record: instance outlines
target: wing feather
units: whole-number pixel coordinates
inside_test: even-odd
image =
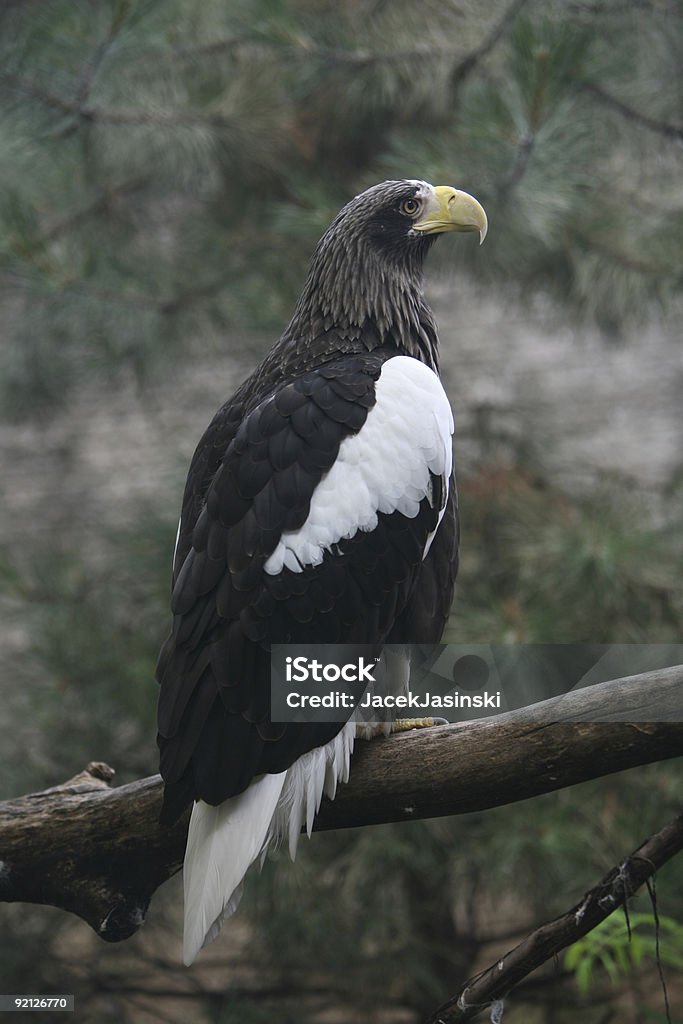
[[[173,595],[174,627],[160,658],[159,739],[166,776],[164,819],[177,816],[191,795],[213,804],[242,792],[253,776],[286,768],[309,750],[326,745],[341,728],[343,722],[273,729],[269,720],[270,696],[269,650],[271,642],[380,642],[396,629],[423,575],[422,562],[443,514],[449,489],[452,419],[445,394],[436,373],[418,360],[386,350],[338,358],[245,404],[242,390],[235,400],[240,412],[224,408],[208,433],[193,461],[180,528]],[[437,576],[424,576],[425,595],[432,599]]]

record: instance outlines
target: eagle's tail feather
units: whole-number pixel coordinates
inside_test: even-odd
[[[215,808],[200,800],[193,807],[184,864],[185,921],[183,958],[186,965],[190,965],[201,948],[216,937],[224,920],[236,911],[241,897],[242,881],[250,865],[257,859],[268,839],[272,819],[283,789],[286,772],[274,775],[265,775],[253,782],[244,793],[229,799]]]
[[[330,799],[334,797],[338,782],[347,782],[356,729],[355,721],[350,721],[325,745],[306,752],[283,773],[257,777],[244,792],[215,807],[200,800],[193,806],[184,865],[185,914],[184,937],[184,963],[191,964],[201,948],[211,942],[220,931],[223,921],[234,913],[241,899],[243,879],[248,869],[259,857],[263,860],[270,845],[287,838],[292,860],[295,856],[299,836],[304,824],[309,835],[324,792]]]
[[[288,840],[290,856],[295,859],[299,837],[304,825],[310,838],[315,816],[319,810],[323,794],[334,799],[338,782],[348,782],[351,755],[353,751],[356,727],[355,721],[350,721],[345,724],[337,735],[324,746],[315,748],[304,754],[289,767],[279,803],[271,825],[270,838],[277,843],[284,839]]]

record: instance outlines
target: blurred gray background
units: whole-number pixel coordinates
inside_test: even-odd
[[[170,560],[187,464],[204,426],[286,325],[317,239],[343,203],[370,183],[392,177],[418,177],[472,191],[489,212],[490,232],[481,250],[472,237],[442,239],[429,257],[426,290],[440,326],[443,378],[455,411],[464,562],[446,641],[475,643],[679,643],[682,635],[683,353],[681,338],[683,243],[683,11],[675,0],[621,0],[405,3],[401,0],[202,0],[6,0],[0,9],[0,460],[0,791],[4,797],[58,783],[93,759],[110,761],[123,781],[156,771],[154,662],[167,625]],[[157,896],[144,930],[123,947],[106,947],[80,922],[44,909],[0,906],[0,990],[75,991],[77,1021],[200,1021],[415,1024],[473,973],[540,921],[561,910],[680,805],[681,768],[672,762],[483,815],[316,837],[291,867],[283,851],[252,882],[241,914],[191,971],[179,970],[179,879]],[[510,1001],[505,1024],[664,1020],[651,909],[645,900],[634,909],[638,953],[616,923],[601,945],[529,980]],[[674,1020],[683,1022],[683,876],[674,861],[660,882],[661,943]]]

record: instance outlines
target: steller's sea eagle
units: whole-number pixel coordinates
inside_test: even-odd
[[[158,662],[160,768],[165,784],[162,820],[171,823],[194,801],[184,866],[185,907],[184,960],[188,965],[238,905],[245,873],[274,840],[288,836],[292,856],[303,823],[310,833],[323,793],[333,798],[338,781],[347,779],[356,723],[280,724],[270,722],[270,645],[274,643],[435,643],[440,640],[452,600],[458,553],[457,501],[452,465],[452,413],[439,377],[437,329],[423,295],[423,260],[439,233],[476,230],[483,241],[488,222],[480,204],[467,193],[417,180],[398,180],[375,185],[352,199],[338,214],[316,248],[304,287],[289,325],[258,367],[218,412],[196,448],[187,479],[173,565],[172,628]]]

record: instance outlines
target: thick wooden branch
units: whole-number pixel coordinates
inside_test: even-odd
[[[171,829],[158,826],[162,787],[159,775],[116,788],[109,787],[115,772],[107,764],[90,763],[83,772],[57,787],[0,804],[0,902],[24,901],[55,906],[78,914],[106,941],[119,941],[130,937],[142,924],[153,892],[182,866],[189,814]]]
[[[617,909],[623,907],[630,897],[664,864],[683,850],[683,814],[679,816],[647,840],[620,864],[614,867],[573,907],[559,917],[539,927],[487,969],[466,983],[461,992],[437,1009],[425,1024],[462,1024],[473,1019],[485,1009],[507,996],[511,989],[538,967],[550,960],[590,931]]]
[[[325,801],[316,821],[315,829],[331,829],[462,813],[510,803],[611,773],[683,754],[683,666],[601,684],[491,719],[395,735],[368,743],[358,743],[349,784],[341,787],[334,802]],[[119,941],[132,935],[142,922],[155,889],[180,868],[184,853],[188,816],[169,829],[157,824],[163,787],[158,775],[115,788],[109,785],[114,772],[105,765],[93,764],[65,785],[0,804],[0,902],[26,901],[57,906],[81,916],[104,940]]]

